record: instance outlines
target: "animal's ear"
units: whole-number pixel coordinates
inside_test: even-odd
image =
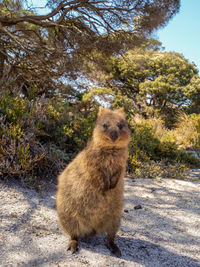
[[[98,113],[98,117],[99,117],[106,113],[107,111],[108,113],[108,109],[104,108],[101,106],[100,105]]]
[[[123,107],[119,109],[114,110],[116,111],[115,112],[125,117],[125,112]]]

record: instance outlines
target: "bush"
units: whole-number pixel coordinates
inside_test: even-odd
[[[14,98],[6,94],[4,94],[0,99],[0,112],[1,116],[5,116],[6,117],[6,121],[11,123],[16,122],[20,119],[21,119],[25,111],[26,107],[26,103],[23,99],[18,97],[14,97]]]
[[[184,113],[181,113],[179,117],[179,121],[177,124],[175,129],[171,131],[171,135],[172,134],[176,137],[174,138],[177,145],[181,148],[186,149],[190,148],[191,149],[200,149],[200,114],[194,114],[188,115]]]
[[[28,184],[33,185],[37,185],[38,181],[37,177],[41,175],[44,171],[45,165],[44,166],[45,155],[44,151],[41,151],[41,149],[35,149],[35,141],[32,136],[28,133],[24,132],[21,127],[18,123],[15,125],[10,122],[7,126],[3,117],[0,117],[0,127],[1,131],[0,138],[0,154],[1,158],[0,163],[0,176],[3,176],[5,178],[11,177],[19,178],[23,181],[27,181]]]
[[[134,176],[136,178],[152,178],[159,179],[164,178],[183,179],[185,178],[187,174],[186,172],[188,169],[187,165],[182,163],[177,162],[171,163],[164,159],[165,160],[158,161],[156,162],[151,160],[151,161],[144,162],[142,165],[142,167],[138,167],[135,169]]]
[[[91,136],[97,112],[97,107],[94,102],[93,108],[89,107],[88,109],[80,107],[79,103],[69,104],[64,102],[60,96],[53,99],[47,99],[43,97],[31,101],[25,100],[20,97],[13,97],[3,94],[0,100],[0,176],[6,178],[15,177],[28,185],[38,187],[42,181],[48,178],[56,180],[58,174],[71,159],[86,145],[87,141]]]
[[[0,176],[4,178],[15,177],[30,186],[39,187],[42,181],[44,181],[48,178],[55,180],[58,174],[65,166],[86,144],[91,137],[97,115],[98,105],[95,101],[83,102],[79,100],[69,103],[60,96],[50,99],[43,97],[30,101],[21,97],[12,97],[6,94],[2,94],[0,100]],[[134,119],[129,113],[128,116],[131,132],[130,153],[128,163],[128,168],[129,172],[137,176],[148,177],[177,177],[184,173],[185,168],[200,162],[191,155],[184,153],[183,149],[188,148],[199,148],[200,119],[199,115],[182,115],[179,123],[175,129],[170,130],[166,128],[164,122],[160,119],[145,120],[140,118]]]
[[[175,130],[170,130],[166,129],[162,120],[158,119],[147,120],[143,119],[137,117],[135,121],[133,120],[130,126],[132,134],[131,133],[130,152],[128,163],[128,171],[137,174],[145,175],[149,177],[157,176],[160,171],[162,177],[166,176],[167,173],[170,177],[174,175],[175,177],[180,176],[181,170],[184,172],[185,168],[192,166],[198,166],[200,163],[198,160],[191,155],[185,153],[181,146],[176,143],[177,137]],[[170,166],[172,174],[171,174],[166,170]],[[180,170],[178,176],[176,171],[176,167],[172,167],[177,165],[177,170]],[[179,132],[178,128],[176,132]],[[182,132],[182,136],[185,134]]]

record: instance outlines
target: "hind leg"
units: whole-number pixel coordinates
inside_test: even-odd
[[[77,251],[79,246],[78,247],[78,242],[79,238],[77,236],[73,235],[72,235],[68,245],[68,249],[66,250],[70,250],[72,254],[76,252]]]
[[[70,236],[70,240],[68,245],[68,249],[66,250],[70,250],[73,254],[74,253],[78,250],[78,243],[80,235],[79,223],[78,222],[76,219],[65,215],[64,213],[60,213],[59,216],[60,224],[62,227],[62,228],[66,233],[66,234]]]
[[[119,248],[114,242],[116,235],[117,232],[119,227],[119,223],[116,224],[111,226],[113,227],[111,228],[107,231],[107,238],[106,245],[110,251],[118,257],[121,257],[121,252]]]
[[[110,251],[118,257],[121,257],[121,252],[118,246],[114,243],[115,235],[112,235],[108,234],[107,239],[106,245]]]

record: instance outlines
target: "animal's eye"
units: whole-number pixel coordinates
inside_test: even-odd
[[[107,124],[103,124],[104,129],[107,130],[108,129],[108,125]]]
[[[121,131],[123,129],[124,125],[120,123],[119,125],[118,123],[118,127]]]

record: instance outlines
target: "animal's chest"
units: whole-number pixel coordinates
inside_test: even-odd
[[[113,153],[114,154],[108,153],[102,153],[104,154],[100,155],[99,160],[98,159],[97,163],[99,167],[103,172],[107,172],[109,174],[107,175],[112,175],[117,172],[121,172],[119,171],[122,170],[123,166],[123,161],[121,157],[120,159],[120,156]]]

